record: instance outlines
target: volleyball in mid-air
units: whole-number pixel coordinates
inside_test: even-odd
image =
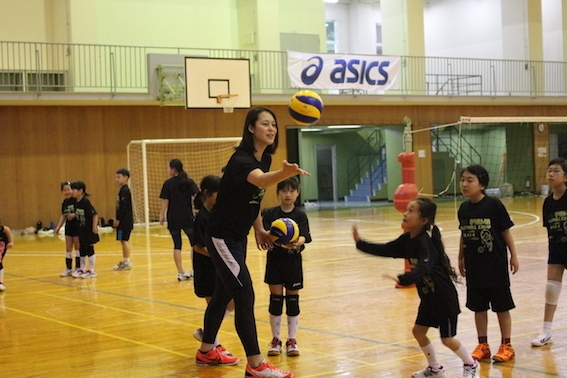
[[[321,117],[324,108],[322,99],[317,93],[307,90],[302,90],[297,92],[291,97],[288,109],[289,113],[296,124],[304,126],[312,125],[319,121]]]
[[[296,241],[299,237],[299,228],[297,224],[293,219],[289,218],[278,218],[272,222],[270,229],[270,235],[274,244],[279,245],[287,245],[292,243]]]

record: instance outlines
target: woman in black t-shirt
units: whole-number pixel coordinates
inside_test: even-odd
[[[171,177],[164,182],[160,195],[162,201],[160,215],[160,225],[163,225],[167,218],[168,227],[174,243],[174,249],[173,253],[174,261],[178,271],[178,281],[189,280],[193,275],[192,271],[187,272],[183,268],[181,251],[182,247],[181,230],[183,230],[188,237],[191,244],[192,244],[194,216],[193,217],[192,199],[199,191],[197,185],[187,174],[183,169],[183,163],[178,159],[172,159],[169,164],[168,168],[168,172]]]
[[[254,311],[254,293],[249,270],[245,262],[247,239],[251,226],[253,226],[258,249],[268,249],[271,245],[269,234],[263,227],[260,215],[260,204],[265,192],[265,188],[295,175],[310,175],[296,164],[283,161],[282,168],[276,171],[269,172],[272,156],[278,145],[278,127],[275,114],[267,108],[260,107],[249,110],[245,121],[242,140],[226,166],[220,185],[217,201],[210,214],[207,230],[208,234],[207,246],[209,253],[217,272],[217,286],[205,313],[203,341],[197,355],[197,364],[201,366],[216,365],[235,365],[240,359],[222,353],[221,348],[215,348],[214,340],[224,316],[226,307],[230,300],[234,299],[236,328],[247,356],[246,376],[255,377],[260,370],[265,375],[268,371],[275,376],[286,378],[293,377],[292,373],[276,368],[264,360],[260,353]]]

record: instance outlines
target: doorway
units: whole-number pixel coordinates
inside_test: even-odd
[[[318,197],[318,201],[331,201],[336,202],[338,201],[336,171],[337,173],[336,160],[336,145],[316,145],[317,169]]]

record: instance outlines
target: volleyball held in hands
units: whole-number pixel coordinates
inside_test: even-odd
[[[270,229],[270,236],[274,244],[283,246],[291,244],[296,241],[299,237],[299,228],[297,224],[293,219],[289,218],[278,218],[272,222]]]
[[[291,97],[288,109],[290,115],[296,124],[304,126],[312,125],[318,122],[321,117],[324,108],[322,99],[317,93],[307,90],[302,90],[297,92]]]

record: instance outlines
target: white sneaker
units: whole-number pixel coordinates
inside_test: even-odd
[[[424,369],[420,371],[416,372],[412,374],[412,378],[418,378],[437,377],[445,377],[443,366],[438,369],[435,369],[429,366]]]
[[[193,271],[185,271],[183,272],[178,274],[178,281],[182,281],[191,279],[193,276]]]
[[[282,341],[277,338],[278,337],[273,337],[272,341],[269,343],[268,348],[268,353],[267,351],[268,356],[277,356],[281,354],[282,346]]]
[[[552,343],[552,335],[550,334],[542,333],[535,339],[531,341],[531,345],[536,347],[540,347],[545,345],[548,344]]]
[[[97,277],[97,273],[96,271],[86,270],[80,277],[84,279],[88,279]]]
[[[121,261],[113,267],[113,270],[128,270],[132,269],[132,265],[131,262]]]
[[[2,283],[4,282],[0,282],[0,292],[1,292],[6,290],[6,286]]]
[[[462,378],[476,378],[478,369],[479,367],[479,363],[475,360],[473,365],[463,365],[463,373]]]
[[[86,272],[81,269],[77,269],[70,275],[73,275],[71,276],[75,278],[79,278]]]
[[[202,342],[203,338],[203,330],[204,329],[200,328],[196,330],[195,330],[193,334],[194,338],[200,342]]]
[[[67,277],[72,275],[73,271],[72,269],[65,269],[62,273],[61,271],[60,277]]]

